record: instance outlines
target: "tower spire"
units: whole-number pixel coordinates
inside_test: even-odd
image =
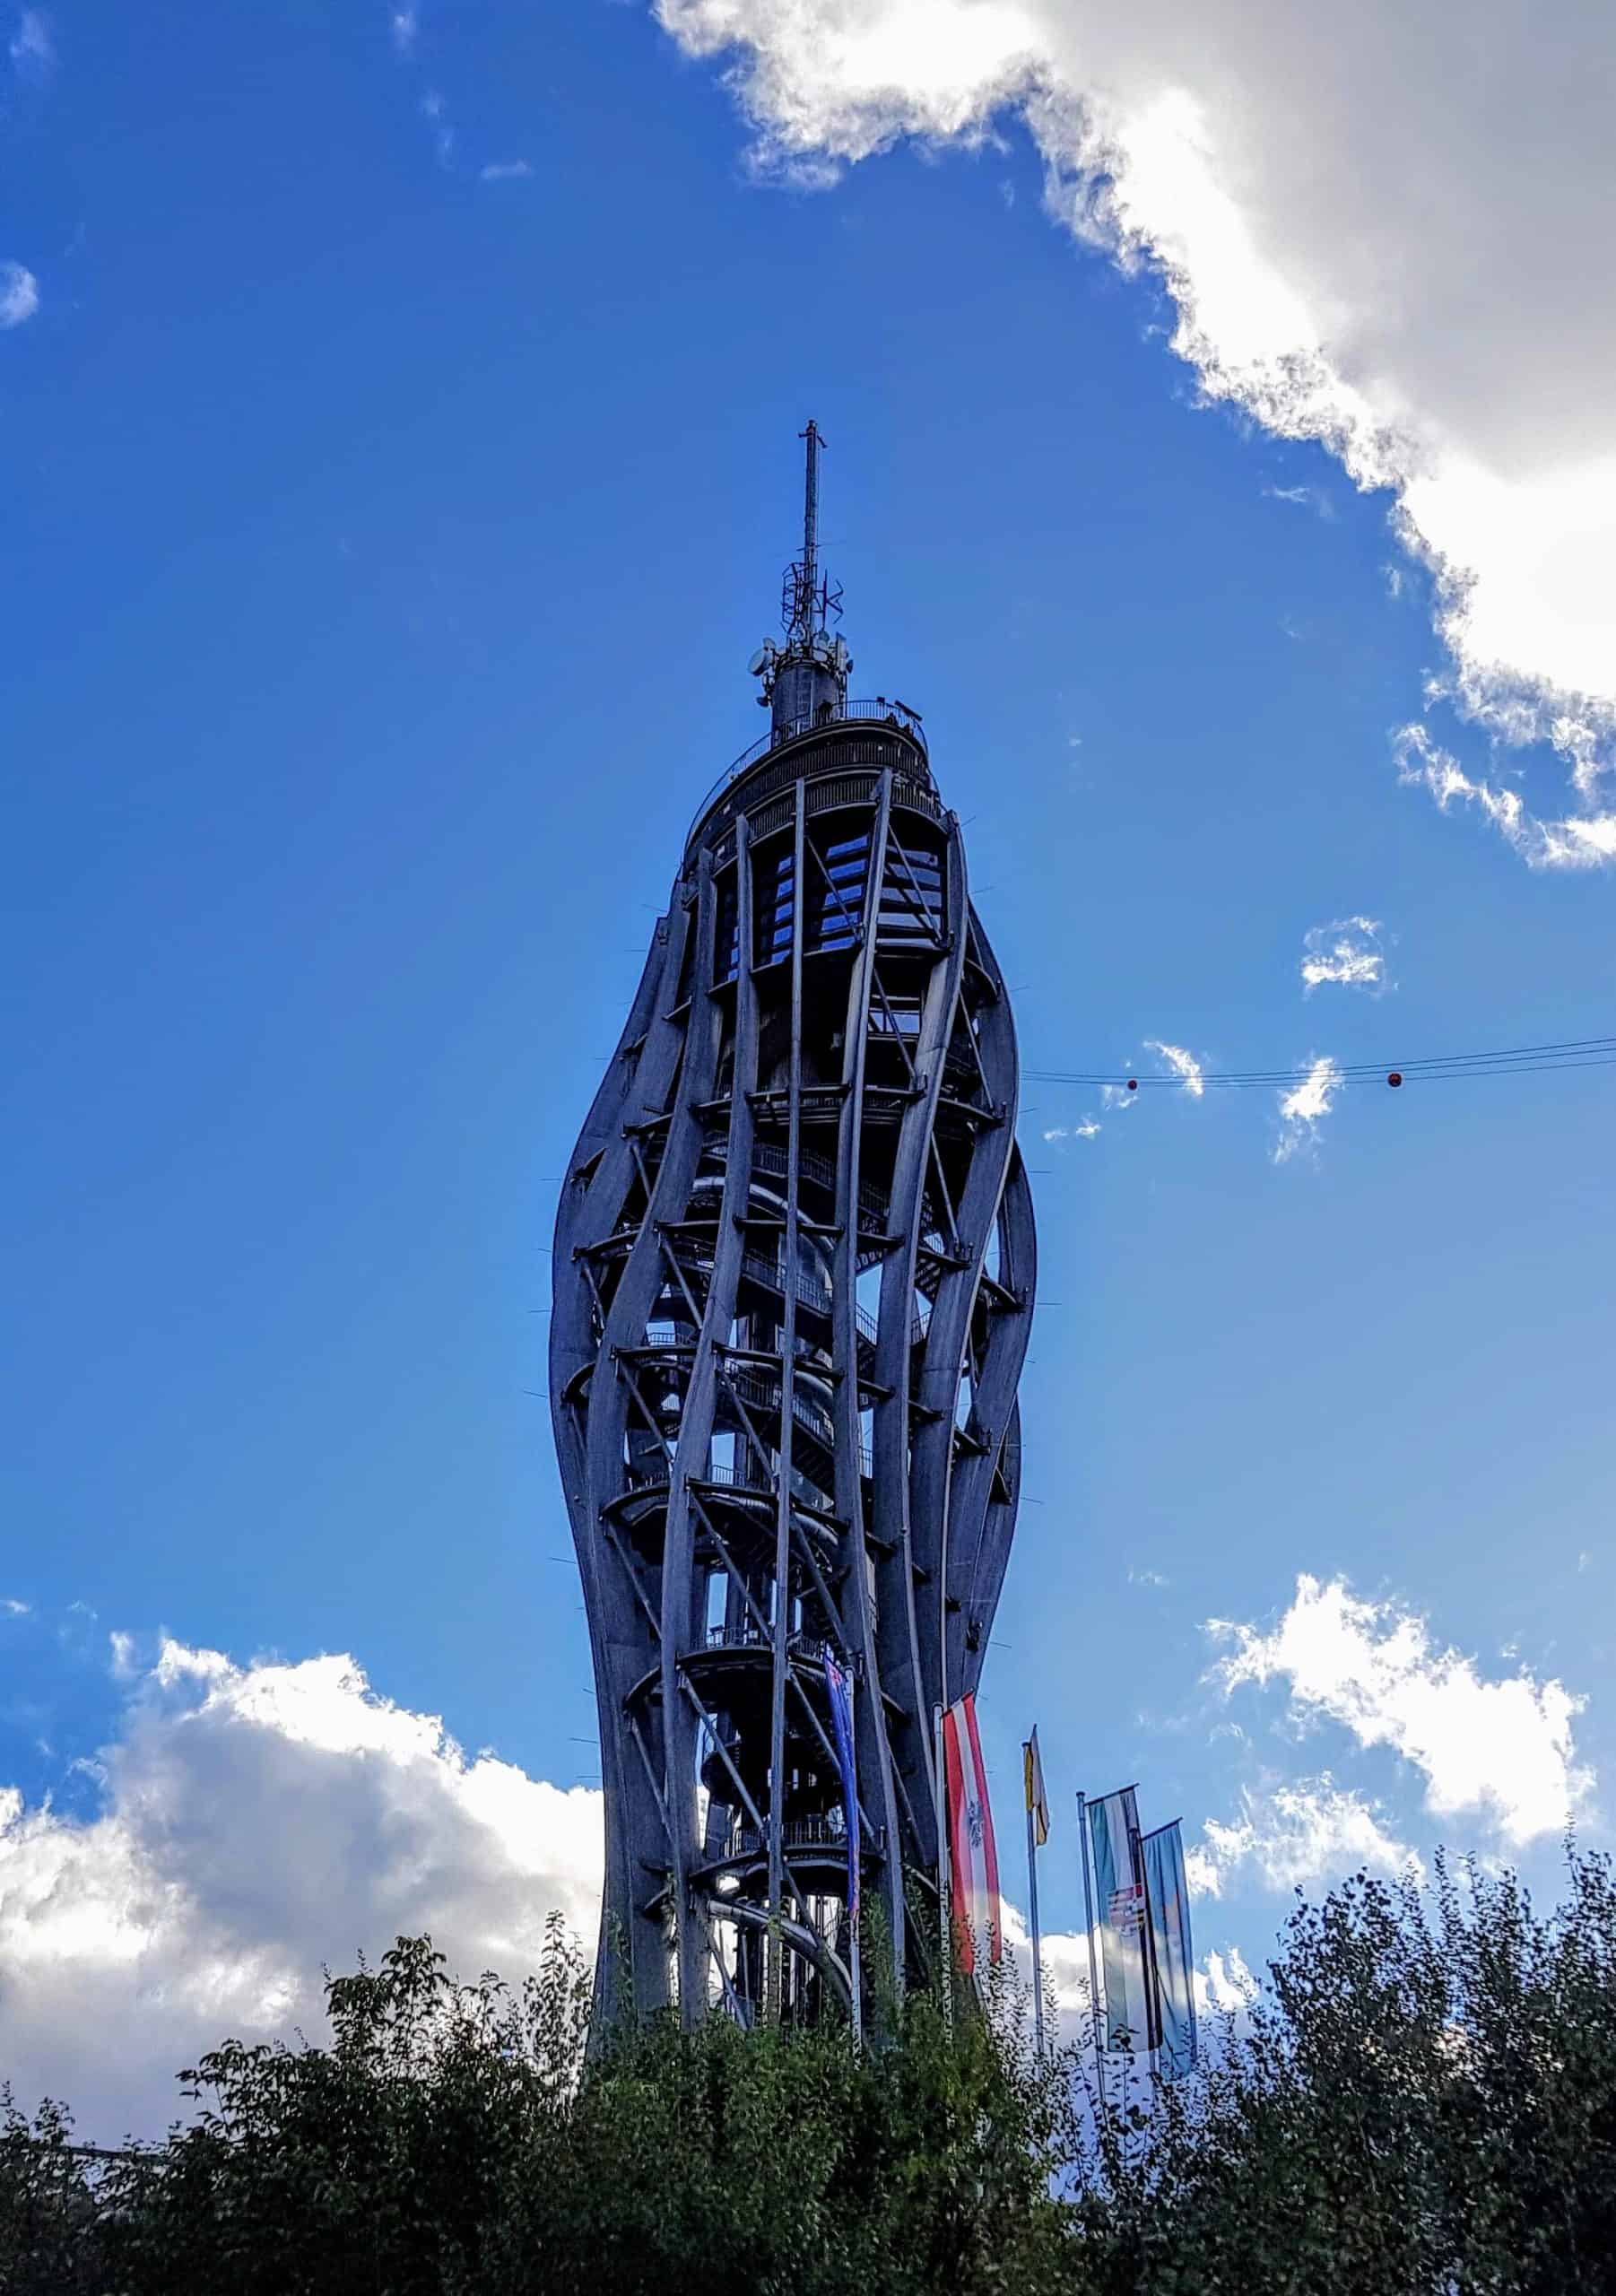
[[[819,452],[823,442],[816,422],[811,418],[804,432],[798,435],[806,441],[803,552],[798,593],[798,616],[803,639],[811,641],[821,619],[819,596],[818,557]]]
[[[845,642],[830,634],[828,624],[840,616],[841,590],[821,570],[819,545],[820,454],[826,441],[812,418],[799,437],[805,441],[803,547],[800,557],[786,569],[782,587],[781,621],[785,632],[784,645],[767,640],[753,657],[751,669],[763,683],[759,702],[771,709],[775,738],[780,741],[815,724],[843,715],[851,662]]]

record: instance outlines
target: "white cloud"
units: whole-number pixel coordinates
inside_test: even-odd
[[[56,59],[48,16],[37,9],[26,8],[21,12],[8,48],[9,58],[21,74],[41,80],[51,73]]]
[[[0,1600],[0,1610],[13,1617],[26,1615],[30,1613],[31,1605],[20,1598],[7,1596]]]
[[[389,30],[395,50],[401,56],[408,56],[413,51],[419,30],[419,13],[413,6],[402,5],[394,9],[389,18]]]
[[[39,306],[39,283],[33,274],[17,261],[2,261],[0,265],[0,332],[22,326],[36,313]]]
[[[1238,1869],[1250,1865],[1268,1888],[1285,1891],[1316,1883],[1334,1883],[1361,1867],[1394,1873],[1418,1860],[1412,1850],[1386,1832],[1373,1806],[1356,1792],[1337,1787],[1328,1775],[1296,1781],[1261,1791],[1243,1790],[1240,1816],[1231,1823],[1207,1820],[1201,1842],[1186,1849],[1186,1864],[1192,1893],[1215,1897],[1221,1894],[1225,1881]]]
[[[1473,807],[1490,822],[1529,865],[1535,868],[1587,868],[1616,860],[1616,810],[1544,821],[1529,811],[1517,791],[1470,778],[1449,752],[1434,744],[1419,724],[1402,726],[1393,740],[1401,780],[1427,789],[1444,813],[1455,803]],[[1593,750],[1583,745],[1583,761],[1577,769],[1591,797],[1595,787],[1597,769]]]
[[[1616,12],[1568,4],[1524,11],[1507,0],[1438,0],[1434,9],[1373,0],[1348,13],[1322,0],[1141,0],[1123,10],[1091,0],[656,0],[660,21],[690,53],[728,57],[765,165],[812,183],[904,136],[984,140],[998,113],[1018,112],[1044,157],[1050,208],[1082,239],[1159,277],[1177,309],[1172,348],[1195,369],[1208,400],[1227,400],[1278,436],[1320,441],[1360,486],[1389,488],[1402,539],[1433,569],[1436,619],[1453,656],[1452,697],[1506,740],[1548,738],[1571,761],[1609,759],[1616,739],[1616,431],[1608,378],[1616,359],[1616,299],[1600,292],[1616,171],[1605,95],[1616,69]],[[1596,813],[1585,781],[1574,778],[1574,813]]]
[[[525,179],[531,177],[533,170],[530,163],[525,158],[514,161],[486,163],[480,170],[480,179],[486,182]]]
[[[1388,987],[1386,954],[1380,944],[1381,924],[1368,917],[1356,916],[1310,927],[1304,935],[1300,971],[1306,995],[1319,986],[1330,984],[1363,987],[1378,996]]]
[[[1100,1087],[1101,1105],[1109,1111],[1119,1111],[1134,1106],[1137,1100],[1137,1093],[1127,1089],[1126,1085],[1114,1085],[1107,1084]]]
[[[249,2039],[321,2028],[321,1964],[350,1968],[359,1949],[375,1955],[398,1933],[430,1932],[464,1975],[491,1967],[517,1979],[535,1963],[546,1912],[558,1907],[578,1935],[592,1939],[598,1914],[603,1802],[598,1791],[558,1789],[485,1752],[468,1759],[433,1718],[374,1695],[355,1663],[343,1656],[238,1666],[220,1654],[168,1642],[132,1690],[117,1740],[98,1758],[101,1808],[83,1820],[24,1805],[16,1788],[0,1788],[0,2059],[24,2101],[48,2092],[68,2100],[91,2138],[160,2131],[181,2107],[173,2073],[230,2032]]]
[[[1204,1968],[1197,1967],[1193,1975],[1195,2005],[1199,2018],[1239,2013],[1249,2008],[1258,1995],[1258,1985],[1238,1947],[1229,1946],[1221,1951],[1211,1951],[1204,1956]]]
[[[444,99],[439,91],[430,90],[421,98],[420,107],[421,114],[432,126],[434,147],[439,164],[447,169],[451,165],[457,138],[456,131],[447,119]]]
[[[1204,1092],[1203,1065],[1186,1048],[1157,1040],[1146,1040],[1145,1049],[1155,1052],[1165,1065],[1181,1079],[1184,1090],[1191,1097],[1201,1098]]]
[[[1224,1692],[1282,1677],[1302,1721],[1327,1718],[1346,1726],[1362,1747],[1388,1745],[1423,1773],[1428,1810],[1440,1820],[1476,1812],[1516,1847],[1563,1831],[1592,1792],[1593,1772],[1577,1761],[1571,1723],[1585,1703],[1556,1680],[1539,1682],[1525,1668],[1505,1681],[1485,1681],[1471,1657],[1433,1644],[1426,1621],[1392,1605],[1358,1600],[1340,1578],[1327,1585],[1301,1574],[1291,1605],[1271,1634],[1247,1625],[1209,1621],[1209,1630],[1233,1640],[1235,1648],[1215,1670]]]
[[[1265,498],[1311,509],[1322,519],[1327,522],[1334,521],[1336,514],[1334,503],[1322,489],[1304,484],[1283,486],[1266,484],[1262,491]]]
[[[1284,1163],[1300,1151],[1312,1152],[1316,1146],[1319,1123],[1332,1111],[1334,1095],[1344,1082],[1339,1065],[1330,1057],[1313,1058],[1305,1079],[1279,1096],[1280,1133],[1272,1153],[1275,1164]]]
[[[1098,1135],[1101,1128],[1100,1125],[1091,1118],[1085,1117],[1077,1120],[1069,1126],[1056,1126],[1044,1130],[1041,1136],[1046,1143],[1056,1144],[1072,1138],[1089,1139]]]

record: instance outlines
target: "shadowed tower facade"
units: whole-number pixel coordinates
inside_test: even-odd
[[[820,436],[808,426],[804,547],[785,577],[781,639],[753,657],[770,729],[725,772],[698,811],[618,1048],[587,1116],[563,1186],[555,1236],[551,1385],[555,1438],[589,1617],[605,1801],[605,1883],[596,2002],[605,2014],[676,2003],[688,2022],[721,2003],[741,2019],[809,2019],[849,2000],[848,1848],[823,1665],[828,1649],[852,1681],[866,1984],[874,1936],[899,1986],[925,1977],[939,1935],[933,1709],[977,1687],[1007,1561],[1021,1475],[1017,1391],[1035,1289],[1035,1237],[1029,1188],[1014,1135],[1019,1058],[1006,987],[969,897],[960,827],[939,795],[919,718],[902,704],[848,700],[850,661],[817,546]]]

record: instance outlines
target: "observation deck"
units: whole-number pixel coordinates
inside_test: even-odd
[[[879,698],[822,704],[813,716],[773,727],[732,761],[702,798],[687,837],[684,857],[687,869],[701,848],[717,846],[734,820],[800,780],[860,770],[873,774],[893,769],[896,801],[940,821],[945,816],[931,776],[927,746],[918,715],[895,701]],[[849,792],[855,803],[867,792]]]

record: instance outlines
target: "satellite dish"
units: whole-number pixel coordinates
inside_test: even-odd
[[[767,640],[752,654],[748,665],[748,674],[755,676],[762,674],[769,664],[775,650],[771,642]]]

